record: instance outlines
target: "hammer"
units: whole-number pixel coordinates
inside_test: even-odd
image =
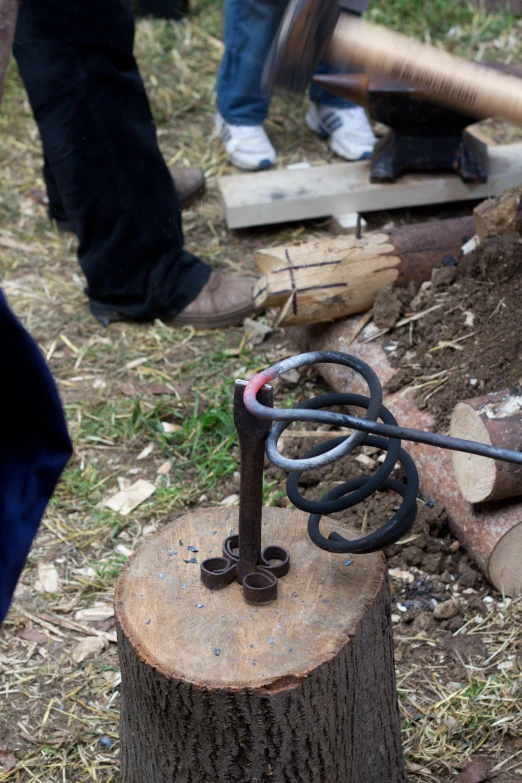
[[[361,67],[369,74],[387,76],[412,84],[429,95],[429,99],[454,107],[475,117],[500,117],[522,127],[522,80],[459,58],[354,16],[340,13],[338,0],[290,0],[267,59],[263,74],[263,86],[268,92],[276,85],[297,93],[303,91],[323,58],[340,65],[355,65]]]

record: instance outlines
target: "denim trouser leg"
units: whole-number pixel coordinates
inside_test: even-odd
[[[337,96],[321,87],[312,83],[309,92],[311,101],[316,104],[338,108],[352,108],[357,105],[344,98]],[[316,70],[316,75],[332,74],[341,73],[346,74],[356,72],[348,67],[338,68],[325,64],[320,64]]]
[[[267,55],[280,23],[288,0],[226,0],[224,37],[225,51],[217,82],[217,109],[228,124],[235,125],[261,125],[266,118],[269,106],[269,99],[261,90],[261,76]],[[355,106],[352,102],[334,95],[319,87],[311,85],[310,97],[313,102],[340,108]],[[352,73],[350,68],[338,69],[325,64],[319,66],[316,73]]]
[[[61,197],[61,204],[79,238],[78,258],[86,277],[91,310],[103,322],[124,318],[144,320],[174,316],[194,299],[208,280],[211,268],[183,249],[180,206],[171,177],[159,150],[153,119],[133,54],[134,21],[128,0],[25,0],[20,5],[14,51],[42,139],[50,182],[57,188],[50,198]]]
[[[287,4],[287,0],[226,0],[224,34],[225,51],[217,82],[217,107],[226,122],[232,125],[262,125],[268,113],[269,97],[261,91],[261,78],[265,60]]]

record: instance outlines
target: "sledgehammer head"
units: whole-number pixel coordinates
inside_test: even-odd
[[[262,83],[263,90],[268,93],[276,86],[295,92],[301,92],[305,90],[319,64],[327,50],[340,14],[339,0],[289,0],[287,8],[276,36],[269,52],[263,72]]]

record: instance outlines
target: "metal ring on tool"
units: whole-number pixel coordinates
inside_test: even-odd
[[[274,600],[277,596],[277,589],[278,581],[276,576],[267,569],[263,567],[258,567],[255,572],[246,575],[243,579],[243,593],[246,600],[252,603],[262,603]]]
[[[289,551],[282,547],[277,545],[269,545],[263,549],[261,559],[260,569],[269,569],[271,573],[279,579],[285,576],[290,571],[290,555]],[[271,565],[270,561],[274,560],[279,561],[276,565]]]
[[[234,563],[237,563],[239,555],[239,534],[234,534],[229,536],[223,541],[222,548],[223,553],[224,557]]]
[[[201,578],[204,584],[209,588],[218,589],[225,587],[232,583],[236,577],[236,564],[231,562],[225,557],[206,558],[201,564],[200,567]]]

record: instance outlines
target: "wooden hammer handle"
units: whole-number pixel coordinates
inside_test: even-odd
[[[433,47],[355,17],[342,15],[335,30],[328,55],[336,62],[362,66],[367,73],[385,75],[410,83],[428,93],[432,99],[478,117],[500,117],[522,127],[522,79],[461,59]]]

